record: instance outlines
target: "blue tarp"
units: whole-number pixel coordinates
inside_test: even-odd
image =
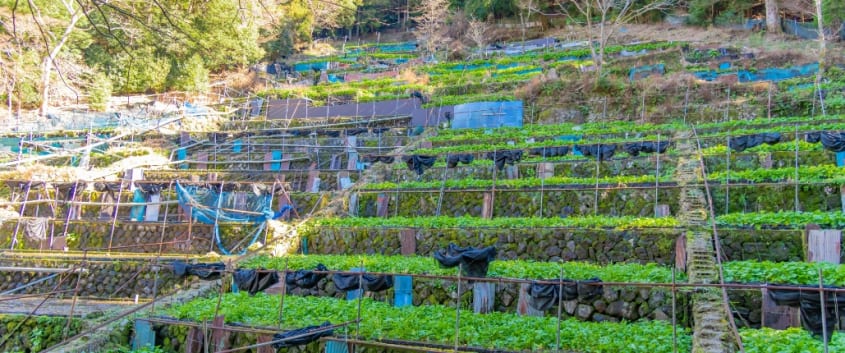
[[[134,221],[144,221],[145,216],[146,206],[144,205],[140,205],[138,206],[133,206],[130,211],[130,219]],[[143,203],[147,202],[145,195],[140,188],[136,188],[133,194],[133,203]]]
[[[294,71],[299,72],[303,72],[315,70],[320,71],[324,70],[328,70],[330,62],[328,61],[319,61],[315,62],[297,63],[294,66]]]
[[[692,73],[698,78],[707,81],[711,81],[715,80],[720,76],[737,74],[739,82],[772,81],[780,81],[798,77],[813,75],[818,71],[818,63],[814,63],[801,66],[796,66],[788,68],[769,68],[761,69],[755,72],[747,70],[728,71],[724,72],[710,71],[701,71]]]
[[[643,66],[639,67],[631,68],[629,72],[629,80],[632,82],[640,78],[644,78],[653,75],[657,74],[662,75],[665,73],[665,68],[664,64],[657,64],[655,65]]]
[[[453,121],[452,119],[451,129],[472,128],[523,127],[523,101],[507,101],[505,102],[479,102],[463,104],[454,106]]]

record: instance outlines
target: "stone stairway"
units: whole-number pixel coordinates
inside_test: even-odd
[[[677,182],[681,185],[679,221],[686,229],[687,272],[690,283],[711,284],[720,282],[712,231],[708,227],[708,204],[703,186],[704,176],[699,158],[699,152],[689,132],[681,132],[676,137],[678,152],[685,157],[679,158],[676,172]],[[726,353],[735,352],[726,311],[720,289],[716,288],[698,288],[692,293],[694,326],[693,341],[693,353]]]

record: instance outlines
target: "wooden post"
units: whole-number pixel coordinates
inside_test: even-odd
[[[686,233],[679,235],[676,240],[675,247],[675,266],[679,271],[685,272],[686,268],[686,263],[687,259],[686,252]]]
[[[483,282],[477,282],[472,284],[473,288],[473,309],[475,313],[484,314],[492,312],[494,308],[495,294],[495,283]]]
[[[532,308],[529,304],[529,297],[528,290],[531,284],[525,283],[520,283],[519,293],[517,307],[517,313],[521,316],[543,316],[543,312],[539,310]]]
[[[201,170],[205,170],[208,168],[208,164],[202,162],[207,162],[209,157],[207,152],[199,152],[195,155],[195,159],[196,159],[198,163],[197,163],[195,168]]]
[[[319,171],[311,169],[308,174],[308,179],[305,192],[319,192],[320,184]]]
[[[400,237],[400,242],[401,246],[400,253],[406,256],[411,256],[415,255],[416,251],[416,234],[418,232],[414,229],[402,229]]]
[[[215,352],[228,349],[229,347],[229,331],[224,329],[225,321],[225,316],[218,316],[213,319],[212,325],[212,350]]]
[[[348,208],[348,213],[350,217],[357,217],[358,215],[358,210],[359,196],[357,192],[352,192],[349,197]]]
[[[334,170],[340,169],[341,162],[341,158],[342,158],[341,154],[333,154],[331,157],[330,161],[330,165],[329,169]]]
[[[505,173],[507,178],[510,179],[518,179],[519,177],[519,173],[517,164],[512,166],[506,166],[505,169]]]
[[[337,175],[337,189],[338,191],[342,191],[347,189],[353,185],[353,184],[350,177],[349,172],[345,171],[343,172],[338,172]]]
[[[389,196],[384,193],[379,193],[377,197],[377,208],[376,217],[387,217],[389,209]]]
[[[483,197],[482,213],[481,218],[491,219],[493,214],[493,196],[491,192],[484,192]]]
[[[276,349],[271,346],[273,345],[266,345],[257,348],[257,353],[276,353],[277,351]],[[258,338],[258,342],[256,343],[265,343],[273,341],[273,336],[269,335],[259,335]]]
[[[539,179],[546,179],[550,178],[554,176],[554,164],[552,163],[539,163],[537,167],[537,175]]]
[[[661,218],[662,217],[667,217],[671,216],[669,205],[665,204],[659,204],[655,206],[655,217]]]
[[[186,336],[186,340],[184,346],[184,353],[201,353],[203,348],[204,336],[203,332],[200,328],[194,327],[190,327]]]

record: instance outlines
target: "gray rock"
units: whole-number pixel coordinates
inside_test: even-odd
[[[598,300],[593,303],[593,306],[597,312],[601,313],[605,312],[606,308],[607,308],[607,304],[605,301],[601,300]]]
[[[598,322],[618,322],[621,321],[617,318],[599,313],[595,313],[592,317],[593,321]]]
[[[588,320],[593,312],[593,307],[589,305],[581,304],[580,303],[577,307],[576,314],[577,317],[583,320]]]
[[[572,315],[573,315],[578,304],[577,300],[572,300],[570,301],[563,301],[564,306],[564,310],[567,314]]]
[[[603,296],[604,300],[608,302],[612,302],[616,301],[619,297],[619,291],[615,289],[608,288],[604,288],[603,292]]]

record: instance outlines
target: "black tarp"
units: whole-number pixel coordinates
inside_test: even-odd
[[[364,155],[362,159],[362,162],[367,163],[383,163],[390,164],[394,162],[395,158],[394,156],[384,155]]]
[[[294,272],[287,273],[285,278],[286,286],[291,287],[297,287],[307,289],[315,287],[321,279],[325,278],[327,274],[323,273],[315,273],[309,270],[298,270]],[[327,267],[321,263],[315,267],[315,271],[328,271]]]
[[[140,189],[140,191],[146,195],[151,195],[160,194],[161,190],[166,186],[166,184],[154,183],[137,183],[136,181],[135,186]]]
[[[602,161],[612,157],[615,153],[617,145],[593,144],[595,145],[578,145],[577,147],[580,152],[585,156],[595,156],[598,160]]]
[[[274,285],[279,282],[279,276],[277,271],[267,271],[263,269],[255,270],[238,269],[233,275],[233,279],[239,290],[248,291],[250,296],[252,296]]]
[[[821,132],[809,132],[805,134],[805,141],[811,143],[816,143],[820,142],[821,138]]]
[[[841,132],[829,132],[825,131],[820,134],[820,139],[824,148],[833,152],[841,152],[845,151],[845,133]]]
[[[505,164],[509,165],[513,165],[521,160],[523,155],[523,150],[502,150],[504,151],[487,152],[487,159],[493,160],[498,170],[503,170]]]
[[[545,157],[564,156],[568,154],[571,148],[568,146],[560,146],[558,147],[548,147],[534,148],[530,150],[530,154]]]
[[[214,280],[219,278],[225,269],[225,264],[221,262],[217,263],[201,263],[194,265],[188,264],[181,261],[175,261],[171,264],[174,275],[178,278],[181,278],[191,274],[205,280]]]
[[[391,288],[393,285],[393,276],[378,276],[367,274],[333,274],[332,279],[336,288],[341,291],[349,291],[361,289],[372,292],[379,292]]]
[[[660,154],[664,153],[668,147],[670,143],[669,141],[654,142],[650,141],[640,141],[642,142],[627,143],[624,145],[624,149],[629,155],[633,156],[637,156],[641,153],[654,153],[656,152]]]
[[[422,175],[426,169],[431,168],[435,162],[437,158],[436,156],[412,155],[407,156],[402,156],[403,163],[405,162],[409,170],[416,172],[418,175]]]
[[[765,143],[770,145],[780,142],[781,138],[781,133],[762,133],[760,134],[754,134],[735,137],[730,137],[728,145],[733,150],[737,152],[741,152],[745,150]]]
[[[794,286],[796,289],[769,289],[769,296],[777,305],[785,305],[800,308],[801,320],[803,327],[817,335],[823,335],[822,313],[825,315],[827,336],[829,341],[837,321],[837,313],[839,305],[845,305],[845,293],[824,292],[824,314],[822,311],[822,301],[818,290],[801,290],[803,289],[819,289],[815,286]],[[825,286],[826,289],[842,289],[839,287]]]
[[[94,182],[94,189],[99,192],[107,192],[112,193],[121,191],[121,182]]]
[[[347,136],[355,136],[363,133],[367,133],[369,129],[365,128],[350,128],[352,129],[347,129],[345,133],[346,133]]]
[[[316,134],[321,135],[322,135],[334,138],[340,137],[340,131],[336,130],[315,130]]]
[[[326,322],[319,326],[310,326],[273,335],[273,341],[284,340],[281,342],[275,343],[271,346],[277,349],[288,348],[307,344],[317,340],[322,337],[332,336],[334,330],[325,330],[326,327],[332,326],[330,322]],[[285,340],[288,338],[294,338],[289,340]]]
[[[475,157],[471,154],[451,154],[446,157],[447,168],[456,168],[459,163],[468,164],[472,163]]]
[[[459,247],[451,242],[446,249],[442,249],[435,252],[434,256],[441,266],[449,268],[461,265],[463,274],[472,277],[485,277],[487,274],[489,263],[495,259],[497,252],[494,246],[477,249],[473,247]]]
[[[560,293],[561,283],[541,283],[533,282],[528,290],[529,297],[528,304],[534,309],[543,311],[547,310],[556,304],[560,300],[566,301],[578,299],[587,300],[591,300],[603,294],[603,288],[600,284],[601,280],[597,278],[592,279],[577,281],[566,279],[561,280],[555,279],[545,280],[545,282],[561,281],[563,292]]]

